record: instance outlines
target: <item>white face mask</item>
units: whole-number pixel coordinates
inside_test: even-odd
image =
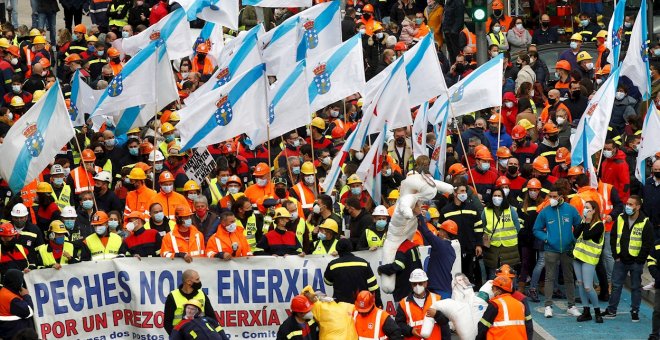
[[[314,205],[313,208],[313,213],[318,214],[319,214],[321,210],[319,205]]]
[[[313,319],[313,315],[311,311],[309,312],[307,312],[303,317],[303,319],[307,320],[311,320]]]
[[[239,192],[239,188],[237,187],[228,187],[228,189],[227,189],[230,194],[235,194]]]
[[[596,81],[597,85],[601,85],[603,83],[603,79],[601,78],[600,78],[596,79]]]
[[[171,193],[173,190],[173,185],[168,185],[164,186],[161,186],[161,190],[162,189],[164,193]]]
[[[332,163],[332,158],[328,156],[329,157],[326,157],[322,159],[322,163],[325,165],[331,165]]]
[[[603,156],[606,158],[610,158],[613,157],[613,151],[611,150],[604,150],[603,152]]]
[[[503,159],[499,160],[499,163],[500,167],[505,169],[507,168],[508,160],[509,159]]]
[[[538,192],[536,191],[529,191],[529,197],[534,200],[537,199],[538,195]]]
[[[420,285],[415,285],[413,288],[414,293],[418,295],[422,295],[425,291],[425,287]]]
[[[233,223],[225,227],[226,231],[230,233],[231,233],[235,232],[237,227],[235,223]]]
[[[503,201],[503,197],[493,197],[492,199],[494,206],[498,206],[497,207],[501,206],[501,205]]]
[[[18,63],[18,59],[16,58],[12,58],[11,60],[11,64],[13,65],[17,65]]]
[[[519,30],[522,30],[523,28],[523,24],[516,24],[516,28]]]
[[[494,27],[493,28],[493,32],[495,33],[499,33],[501,29],[500,26],[496,26]]]
[[[556,199],[550,199],[549,202],[550,200],[550,204],[552,207],[556,207],[559,203],[560,202]]]
[[[133,232],[135,228],[135,224],[132,222],[128,222],[125,227],[126,227],[126,230],[130,232]]]
[[[260,178],[259,180],[258,178],[256,182],[259,187],[265,187],[267,185],[268,181],[267,179]]]
[[[557,124],[559,125],[563,125],[565,123],[566,119],[562,117],[557,117],[556,120],[557,120]]]
[[[510,192],[510,189],[508,188],[504,188],[502,189],[505,196],[508,196]]]
[[[616,91],[615,97],[617,100],[621,100],[625,97],[625,93],[624,92],[618,91],[617,93]]]
[[[304,179],[307,184],[314,184],[315,180],[315,176],[313,175],[307,175],[309,176],[305,176]]]
[[[534,96],[535,93],[533,89],[532,92],[531,90],[529,96],[531,97],[535,97]]]
[[[588,63],[587,62],[586,67],[588,70],[592,70],[594,67],[594,63]]]
[[[514,103],[512,102],[505,102],[505,106],[508,108],[512,108],[514,105]]]
[[[357,160],[362,160],[364,157],[364,153],[360,151],[359,151],[355,153],[355,156]]]

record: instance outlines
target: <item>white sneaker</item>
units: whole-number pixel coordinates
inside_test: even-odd
[[[574,316],[576,317],[581,315],[582,314],[578,309],[576,306],[573,306],[567,309],[567,313],[572,316]]]
[[[652,282],[644,286],[642,289],[647,291],[650,290],[654,290],[655,288],[655,281]]]
[[[544,316],[547,318],[552,318],[553,314],[553,311],[551,306],[546,306]]]

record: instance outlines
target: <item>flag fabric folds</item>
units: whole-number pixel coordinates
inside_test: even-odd
[[[4,139],[4,143],[0,145],[0,153],[4,159],[0,164],[0,176],[6,180],[13,193],[18,193],[27,184],[35,179],[49,164],[61,150],[74,136],[74,131],[61,89],[59,82],[56,83],[11,127]]]
[[[616,4],[613,14],[608,25],[607,37],[605,43],[606,48],[610,50],[610,54],[608,55],[607,60],[611,65],[611,71],[619,67],[619,59],[621,47],[624,37],[624,20],[626,0],[619,0]],[[596,32],[593,32],[595,36]]]
[[[383,145],[385,136],[387,132],[387,125],[385,125],[365,156],[357,170],[356,173],[363,182],[363,186],[367,191],[376,205],[380,205],[381,199],[381,187],[382,173],[381,175],[383,156]]]
[[[412,128],[412,144],[413,156],[416,160],[420,155],[427,155],[426,147],[427,143],[426,135],[427,131],[428,121],[427,115],[429,107],[429,103],[425,101],[419,108],[415,117]]]
[[[502,102],[503,62],[503,53],[482,65],[456,84],[449,88],[448,97],[451,102],[451,113],[454,118],[476,111],[490,107],[501,106]],[[448,106],[448,103],[443,104]]]
[[[84,126],[85,122],[85,114],[91,114],[103,90],[94,90],[86,83],[82,79],[80,75],[80,71],[77,69],[72,78],[71,87],[70,103],[71,111],[71,120],[74,127]]]
[[[186,150],[196,147],[201,147],[221,142],[234,137],[248,131],[255,126],[268,115],[266,89],[267,79],[265,75],[265,64],[260,64],[233,79],[228,83],[200,97],[195,103],[179,111],[181,120],[177,127],[180,133],[182,149]]]
[[[170,4],[176,2],[180,4],[186,12],[188,21],[193,21],[199,18],[203,20],[227,27],[233,30],[238,30],[239,6],[238,0],[170,0]]]
[[[333,159],[331,167],[326,176],[324,181],[321,186],[324,193],[331,193],[332,189],[339,178],[346,160],[348,159],[351,145],[355,142],[356,134],[355,132],[349,135],[346,140],[341,150],[337,153]],[[361,121],[356,124],[356,131],[360,129],[364,122]]]
[[[156,23],[137,35],[122,40],[122,49],[125,54],[134,56],[142,49],[149,45],[150,41],[159,39],[164,42],[167,49],[170,60],[175,60],[190,56],[191,52],[191,47],[190,42],[194,41],[194,39],[188,22],[186,19],[186,14],[184,8],[179,8],[169,14]]]
[[[421,104],[437,96],[447,92],[447,87],[438,58],[432,33],[429,33],[418,43],[409,50],[404,53],[403,56],[405,62],[408,85],[409,99],[409,104],[413,107]]]
[[[640,8],[632,30],[626,55],[621,65],[621,70],[620,75],[628,77],[638,88],[644,100],[648,100],[651,95],[650,67],[649,62],[647,38],[648,34],[647,29],[647,11],[646,0],[642,0]]]
[[[639,150],[636,162],[636,166],[635,177],[644,185],[647,177],[646,171],[645,160],[646,158],[654,156],[660,149],[660,139],[655,135],[660,129],[660,114],[653,102],[649,107],[648,111],[646,115],[641,134],[642,140],[639,146]]]
[[[311,7],[313,3],[311,0],[250,0],[242,0],[242,4],[245,6],[265,7],[280,8],[284,7],[288,8],[303,7]]]
[[[434,179],[444,181],[445,173],[444,175],[446,161],[447,139],[447,133],[448,125],[451,120],[450,111],[451,111],[448,105],[443,105],[442,101],[437,100],[429,110],[428,117],[433,126],[433,131],[436,139],[431,156],[429,170]],[[445,95],[443,98],[445,103],[447,102]]]

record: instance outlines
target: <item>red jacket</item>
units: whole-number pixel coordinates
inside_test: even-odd
[[[501,113],[503,120],[503,124],[510,135],[513,129],[516,124],[516,119],[518,112],[518,101],[513,92],[506,92],[503,97],[503,100],[510,101],[514,103],[513,107],[509,109],[504,104],[501,108]]]
[[[626,203],[630,195],[630,183],[629,166],[626,161],[626,156],[624,152],[619,149],[616,154],[611,158],[604,158],[601,167],[601,178],[602,182],[613,185],[619,193],[622,202]]]
[[[159,21],[159,20],[168,15],[167,2],[165,1],[160,1],[155,5],[151,8],[151,12],[149,18],[149,25],[153,25]]]

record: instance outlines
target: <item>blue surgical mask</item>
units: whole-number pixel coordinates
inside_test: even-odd
[[[628,205],[626,205],[624,209],[626,214],[630,216],[634,214],[635,212],[633,207]]]
[[[480,167],[482,171],[488,171],[490,168],[490,163],[488,162],[484,162],[480,164]]]
[[[585,20],[581,20],[580,22],[583,28],[584,27],[585,27],[589,25],[589,20],[587,19]]]
[[[169,143],[169,142],[173,141],[175,137],[173,136],[175,135],[171,134],[166,136],[165,137],[165,141]]]
[[[162,212],[157,212],[159,213],[155,213],[153,216],[154,221],[158,222],[162,222],[164,219],[164,213]]]
[[[590,209],[585,207],[583,210],[583,217],[587,217],[588,213],[590,210]]]
[[[53,181],[54,185],[59,187],[63,185],[64,181],[64,179],[62,178],[54,178]]]
[[[54,241],[55,244],[60,245],[64,244],[65,240],[65,237],[63,236],[59,236],[61,237],[55,237],[53,241]]]
[[[139,148],[135,147],[136,148],[128,148],[129,154],[133,156],[137,156],[139,152]]]
[[[653,52],[655,56],[660,56],[660,48],[656,49],[653,51]]]
[[[325,240],[326,240],[326,236],[325,233],[323,233],[319,232],[318,235],[318,239],[322,241]]]
[[[102,50],[98,50],[100,51],[96,51],[97,56],[102,57],[104,55],[104,51]]]
[[[296,175],[300,174],[300,167],[292,167],[292,172],[295,176]]]
[[[571,49],[577,49],[578,45],[578,43],[574,41],[571,41],[569,45]]]
[[[468,194],[466,193],[461,193],[457,195],[458,200],[462,202],[465,202],[467,200],[468,196]]]
[[[220,178],[220,182],[222,185],[226,185],[227,181],[228,181],[228,177],[227,176],[223,176],[221,177]]]
[[[73,220],[64,220],[63,222],[67,230],[73,230],[75,223],[75,221]]]
[[[192,224],[192,219],[188,218],[189,219],[184,219],[183,221],[183,225],[186,227],[190,227]]]
[[[362,188],[360,187],[355,187],[351,188],[351,193],[356,196],[360,195],[362,191]]]
[[[97,235],[103,235],[105,234],[107,230],[107,226],[102,225],[100,226],[95,226],[95,231]]]
[[[417,18],[416,17],[415,22],[417,25],[421,25],[423,23],[423,19],[421,18]]]
[[[387,221],[385,220],[377,220],[375,224],[377,230],[384,230],[387,224]]]
[[[130,37],[130,33],[126,31],[122,31],[122,38],[124,38],[125,39]]]
[[[159,172],[163,170],[163,164],[161,163],[155,163],[154,166],[154,170],[155,168],[156,172]]]
[[[94,204],[92,200],[86,200],[82,202],[82,208],[88,210],[93,208]]]
[[[108,221],[108,225],[111,230],[116,230],[119,224],[119,222],[117,221],[111,220],[113,221]]]

